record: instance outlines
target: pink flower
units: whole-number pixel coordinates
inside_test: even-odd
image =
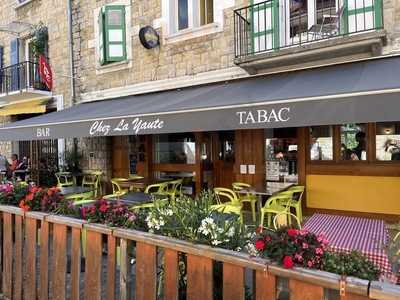
[[[283,260],[283,266],[288,269],[289,269],[293,268],[294,264],[291,256],[285,256]]]
[[[83,218],[86,219],[86,215],[87,211],[85,207],[82,207],[81,211],[82,215]]]
[[[313,262],[309,260],[307,263],[307,266],[310,268],[314,267],[313,266]]]
[[[302,255],[296,253],[295,255],[295,259],[299,262],[302,262],[303,260],[303,259]]]
[[[317,255],[322,255],[323,253],[323,249],[319,248],[317,248],[316,247],[315,252]]]
[[[306,230],[299,230],[299,234],[302,236],[306,235],[307,233],[308,235],[308,231]]]
[[[302,246],[303,249],[308,249],[309,245],[307,243],[303,243]]]

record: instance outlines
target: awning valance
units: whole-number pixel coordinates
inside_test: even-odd
[[[41,97],[43,98],[24,100],[26,101],[18,101],[9,103],[2,105],[0,105],[0,116],[6,116],[24,114],[41,113],[45,113],[46,111],[46,106],[51,97],[44,97],[46,98]]]
[[[170,133],[175,132],[290,127],[335,124],[350,122],[400,121],[400,57],[390,57],[360,62],[250,78],[226,82],[148,94],[131,96],[82,104],[60,111],[6,125],[0,129],[0,140],[25,140],[76,137]]]

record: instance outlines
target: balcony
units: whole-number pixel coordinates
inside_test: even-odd
[[[318,61],[325,62],[347,57],[368,57],[380,54],[382,46],[385,42],[386,34],[383,28],[383,19],[382,0],[276,0],[260,1],[254,0],[254,4],[234,11],[235,63],[251,73],[255,73],[260,70],[286,67],[291,65],[308,64],[314,64]]]
[[[52,95],[51,93],[41,80],[39,73],[39,64],[35,62],[27,61],[0,69],[0,98],[1,102],[9,103],[22,100],[34,99],[39,97]]]

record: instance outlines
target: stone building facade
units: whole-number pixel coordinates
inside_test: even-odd
[[[71,90],[71,70],[70,49],[68,23],[68,1],[29,0],[23,1],[11,0],[9,1],[0,1],[0,46],[2,49],[1,68],[12,68],[13,72],[17,72],[16,64],[25,64],[24,67],[30,65],[25,63],[31,60],[29,43],[33,38],[33,33],[40,25],[46,27],[48,31],[48,36],[47,55],[52,69],[53,77],[53,87],[51,92],[45,93],[50,98],[54,98],[47,103],[47,111],[51,111],[70,106],[72,97]],[[33,97],[40,96],[40,92],[27,93],[29,91],[22,91],[24,87],[20,84],[21,91],[4,91],[0,92],[0,102],[5,103],[13,101],[27,101]],[[0,152],[10,157],[12,153],[18,153],[19,146],[18,142],[11,143],[3,142],[0,145]],[[7,123],[25,117],[29,112],[23,113],[25,114],[0,117],[0,123]],[[24,82],[23,74],[21,78],[13,78]],[[12,43],[17,46],[12,52]],[[11,85],[16,85],[14,81]],[[35,115],[28,114],[30,117]],[[20,92],[19,96],[15,95]],[[3,89],[7,88],[3,85]]]

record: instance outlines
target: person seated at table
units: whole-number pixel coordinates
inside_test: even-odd
[[[8,174],[8,178],[10,178],[14,176],[14,172],[16,171],[19,164],[20,163],[18,159],[18,155],[16,154],[12,154],[11,159],[11,163],[9,167]]]
[[[16,171],[21,171],[19,172],[18,173],[18,178],[19,176],[22,181],[25,181],[26,173],[27,168],[28,170],[28,161],[27,157],[23,157],[22,161],[19,164],[16,169]]]

